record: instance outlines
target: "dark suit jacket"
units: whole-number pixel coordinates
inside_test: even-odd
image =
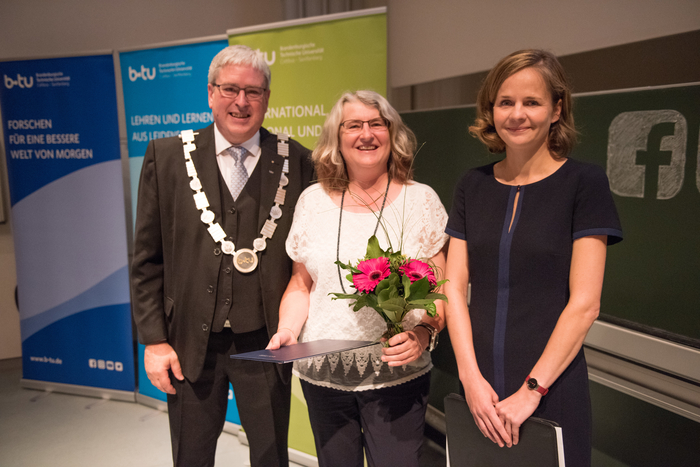
[[[201,212],[196,209],[186,170],[182,142],[178,136],[150,141],[144,158],[139,187],[132,269],[132,308],[140,342],[146,345],[167,341],[177,353],[184,375],[191,381],[197,381],[203,367],[217,295],[216,289],[222,254],[200,219]],[[290,139],[289,169],[286,199],[273,238],[267,240],[267,248],[259,254],[259,268],[265,320],[270,336],[277,331],[279,303],[291,275],[291,261],[285,252],[285,241],[292,222],[295,204],[300,194],[308,185],[313,173],[309,150]],[[196,149],[191,156],[217,222],[221,222],[221,204],[218,171],[213,124],[199,131],[195,139]],[[259,230],[268,218],[278,186],[284,158],[277,154],[276,136],[261,128],[261,156],[258,163],[261,170],[261,200],[257,221]]]

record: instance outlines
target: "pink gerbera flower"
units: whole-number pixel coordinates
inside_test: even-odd
[[[427,277],[430,284],[434,286],[437,282],[432,268],[426,263],[415,259],[411,259],[402,266],[400,268],[401,273],[409,277],[411,282],[412,283],[425,277]]]
[[[355,287],[359,291],[368,293],[374,291],[378,283],[390,275],[390,264],[388,258],[384,257],[365,260],[359,263],[357,267],[362,273],[353,275],[353,282]]]

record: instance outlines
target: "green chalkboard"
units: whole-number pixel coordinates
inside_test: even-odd
[[[581,137],[571,157],[598,164],[607,170],[624,231],[624,242],[609,248],[601,312],[612,320],[694,346],[700,344],[700,155],[698,144],[700,124],[700,83],[682,86],[621,91],[575,96],[574,114]],[[503,157],[489,154],[480,142],[469,135],[467,128],[476,115],[474,107],[402,113],[403,119],[415,132],[421,147],[415,162],[416,180],[433,186],[449,211],[455,184],[467,169],[485,164]]]

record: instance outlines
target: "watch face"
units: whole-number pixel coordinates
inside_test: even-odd
[[[537,388],[538,384],[536,379],[534,378],[529,378],[527,382],[528,389],[533,390]]]

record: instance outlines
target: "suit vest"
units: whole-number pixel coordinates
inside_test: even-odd
[[[216,307],[211,331],[219,333],[222,329],[227,318],[234,333],[252,332],[266,326],[262,301],[262,293],[260,285],[259,268],[245,274],[238,271],[233,265],[233,256],[224,254],[221,263],[218,280]],[[236,249],[253,247],[253,242],[259,235],[258,220],[261,192],[261,164],[258,163],[246,183],[238,198],[234,201],[222,176],[219,171],[219,182],[222,212],[221,226],[234,244]]]

